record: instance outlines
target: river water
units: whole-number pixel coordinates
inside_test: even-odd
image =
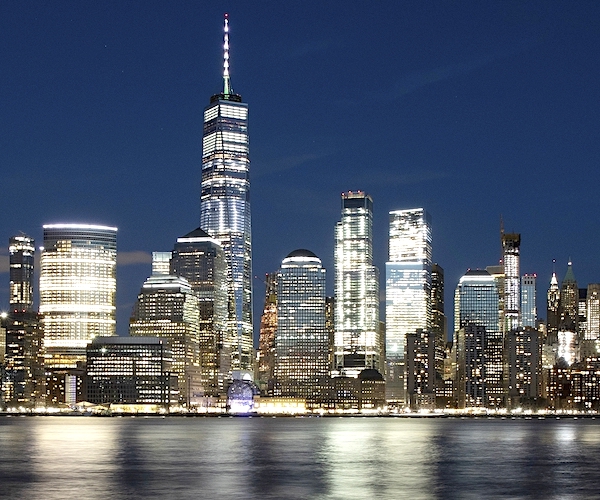
[[[600,419],[526,419],[370,418],[169,418],[0,417],[0,498],[29,499],[304,499],[437,499],[530,498],[583,499],[600,498]]]

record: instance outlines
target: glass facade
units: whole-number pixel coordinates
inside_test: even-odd
[[[520,234],[516,233],[502,233],[501,238],[503,253],[504,279],[504,331],[509,331],[516,329],[520,326]]]
[[[25,235],[12,236],[9,240],[9,251],[10,297],[9,299],[11,311],[16,312],[33,312],[33,293],[35,243],[33,239]]]
[[[422,208],[390,212],[389,247],[389,260],[386,264],[386,357],[403,359],[406,333],[414,333],[418,329],[429,330],[431,320],[431,284],[432,248],[431,219],[428,213]]]
[[[393,211],[389,213],[389,235],[388,262],[386,262],[386,397],[388,401],[405,402],[404,370],[405,344],[406,334],[415,332],[419,329],[429,331],[431,324],[431,282],[432,248],[431,219],[429,214],[422,208]]]
[[[171,353],[165,341],[155,337],[113,337],[109,338],[96,338],[86,349],[87,401],[96,404],[150,405],[151,407],[166,408],[171,401],[171,390],[177,387],[171,387]]]
[[[536,294],[536,284],[537,276],[534,274],[527,274],[521,277],[521,321],[523,327],[528,327],[535,328],[537,321]]]
[[[504,341],[501,326],[499,306],[499,294],[496,280],[487,270],[469,270],[460,280],[455,292],[455,332],[472,325],[485,328],[485,334],[482,338],[484,357],[485,375],[483,379],[485,383],[485,404],[492,407],[501,405],[504,397],[504,366],[503,359]],[[470,342],[467,333],[465,342]],[[481,335],[473,330],[474,335]]]
[[[252,312],[252,255],[249,166],[248,107],[246,103],[241,102],[241,96],[231,91],[229,77],[229,25],[226,17],[225,30],[224,88],[223,93],[212,96],[209,106],[204,110],[200,227],[221,243],[227,264],[227,286],[229,301],[228,327],[233,336],[232,365],[233,370],[251,370],[253,365]]]
[[[75,368],[78,361],[85,361],[85,348],[95,337],[116,335],[116,239],[117,229],[113,227],[79,224],[44,225],[44,246],[41,254],[40,271],[40,308],[44,333],[44,345],[46,352],[46,366],[50,368]]]
[[[326,326],[326,272],[317,256],[308,250],[296,250],[288,255],[283,261],[277,276],[277,333],[275,339],[275,395],[308,398],[318,392],[320,381],[329,375],[328,350],[328,332]]]
[[[32,407],[43,404],[45,391],[44,386],[44,363],[42,343],[42,333],[38,314],[33,311],[34,267],[35,244],[33,239],[22,234],[9,238],[10,311],[3,316],[2,324],[5,334],[5,344],[2,354],[4,358],[4,375],[1,386],[4,401],[11,405]]]
[[[587,317],[586,324],[586,328],[584,336],[584,340],[598,340],[600,337],[600,284],[594,283],[596,284],[589,284],[587,288],[587,299],[586,297],[587,304],[586,311]]]
[[[183,277],[188,281],[199,299],[199,335],[200,363],[205,395],[214,395],[225,392],[227,384],[232,381],[231,355],[234,342],[230,330],[226,328],[227,322],[227,272],[224,252],[219,243],[199,228],[179,238],[173,249],[170,264],[170,274]]]
[[[379,271],[373,264],[372,234],[373,212],[373,203],[370,196],[361,191],[353,192],[342,193],[342,216],[335,229],[335,242],[334,253],[335,269],[334,374],[355,377],[364,369],[371,368],[383,372],[381,347],[382,343],[379,330]]]
[[[134,307],[134,311],[130,323],[130,335],[136,337],[159,337],[168,341],[173,357],[172,368],[178,379],[180,398],[181,403],[187,404],[193,392],[202,390],[201,384],[199,342],[199,299],[187,280],[178,276],[159,275],[149,277],[143,285]]]

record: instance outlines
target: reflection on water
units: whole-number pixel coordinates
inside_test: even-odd
[[[154,418],[0,417],[0,497],[38,499],[160,498],[251,499],[380,499],[525,498],[597,498],[597,465],[600,461],[600,421],[583,419],[541,420],[344,418]]]

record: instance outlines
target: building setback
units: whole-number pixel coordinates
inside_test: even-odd
[[[205,395],[201,377],[199,358],[199,299],[187,280],[181,277],[166,275],[159,275],[149,277],[143,285],[136,302],[129,329],[131,337],[158,337],[168,341],[172,354],[172,370],[177,376],[181,403],[189,405],[193,397]]]
[[[383,341],[379,333],[379,271],[373,264],[372,232],[373,216],[373,203],[371,197],[362,191],[348,192],[342,193],[342,209],[341,220],[336,224],[334,253],[335,269],[335,295],[334,374],[355,377],[363,370],[369,368],[383,372],[382,355]]]
[[[389,241],[388,262],[386,262],[386,397],[389,402],[404,403],[405,399],[404,375],[405,341],[407,333],[415,333],[418,329],[429,330],[431,321],[431,283],[432,251],[431,216],[422,208],[393,211],[389,213]]]
[[[230,83],[229,68],[229,21],[226,13],[224,28],[224,56],[223,91],[211,97],[210,102],[204,111],[201,194],[200,207],[200,227],[219,242],[223,249],[227,266],[228,315],[227,326],[233,339],[232,354],[232,370],[239,372],[248,372],[252,370],[253,360],[252,297],[252,255],[249,166],[248,107],[239,94],[234,93]]]
[[[11,405],[29,407],[43,406],[45,399],[45,380],[42,338],[43,334],[38,314],[33,310],[34,274],[34,264],[35,244],[33,239],[26,235],[21,234],[10,238],[9,243],[10,307],[8,312],[2,316],[2,326],[4,326],[6,347],[1,351],[4,356],[4,376],[1,384],[4,401]]]
[[[225,393],[232,378],[232,350],[234,343],[231,330],[227,328],[228,303],[227,286],[227,266],[223,250],[218,242],[201,229],[197,229],[178,238],[171,255],[169,271],[171,275],[180,276],[188,281],[199,300],[199,361],[201,369],[204,395],[213,396]]]

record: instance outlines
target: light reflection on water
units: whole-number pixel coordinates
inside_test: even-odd
[[[600,461],[600,420],[535,420],[344,418],[154,418],[0,417],[0,498],[57,499],[71,498],[86,499],[113,498],[326,499],[531,498],[599,498],[597,468]]]

